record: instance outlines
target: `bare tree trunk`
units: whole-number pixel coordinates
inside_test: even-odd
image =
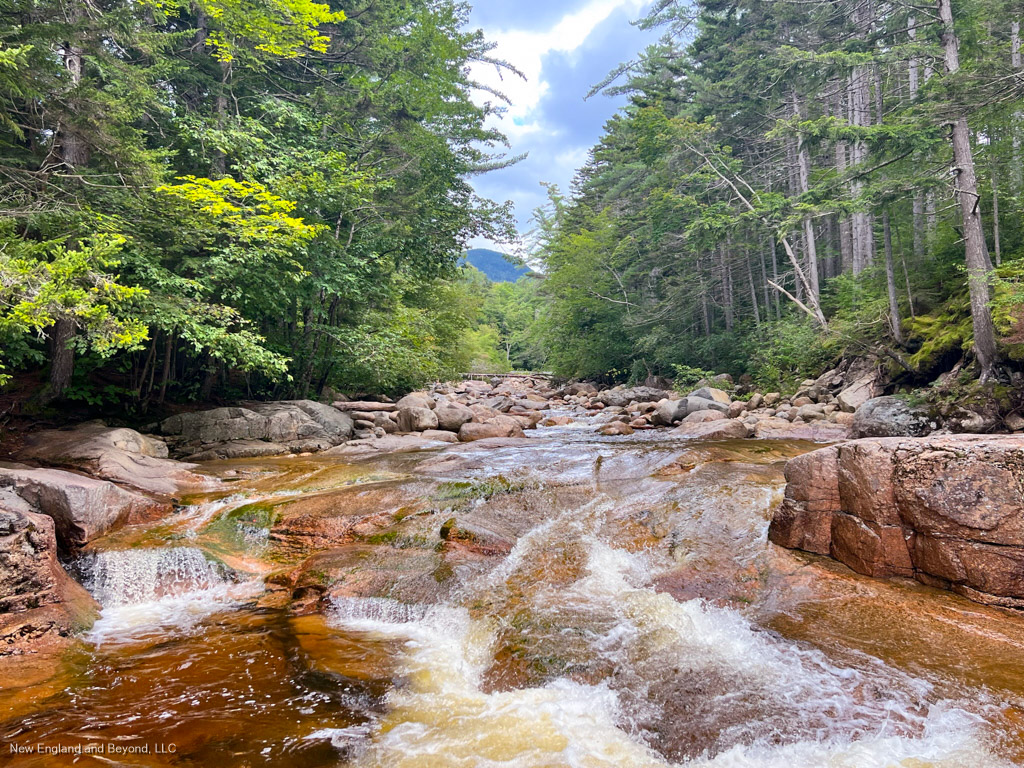
[[[763,305],[766,320],[770,320],[771,312],[771,293],[769,289],[767,267],[763,245],[763,241],[760,241],[758,249],[760,260],[763,295]]]
[[[866,127],[871,124],[870,107],[871,68],[867,65],[859,65],[852,68],[849,85],[849,122],[855,127]],[[851,215],[852,233],[852,264],[854,274],[858,274],[872,264],[874,249],[874,238],[872,217],[870,211],[857,211]],[[863,37],[868,35],[872,22],[872,4],[861,0],[854,7],[853,21]],[[866,162],[868,153],[866,143],[858,137],[853,143],[850,162],[851,167],[856,171]],[[851,181],[850,189],[852,200],[857,201],[863,196],[865,185],[864,179],[856,178]]]
[[[173,354],[174,333],[168,332],[165,344],[164,360],[161,378],[161,384],[158,402],[162,404],[165,400],[171,371]]]
[[[760,310],[759,312],[757,292],[753,276],[752,268],[749,257],[745,259],[747,268],[747,273],[752,303],[752,307],[755,321],[755,325],[759,327],[761,323]]]
[[[925,234],[925,207],[923,191],[919,189],[914,192],[913,203],[913,251],[915,260],[919,262],[924,259],[926,243]],[[919,90],[919,63],[916,56],[911,56],[908,67],[908,83],[910,100],[916,100]],[[912,44],[916,43],[917,34],[916,25],[916,17],[911,13],[908,17],[907,35]]]
[[[231,77],[231,62],[220,62],[221,82],[217,92],[216,105],[217,124],[220,131],[224,131],[227,121],[228,90]],[[227,157],[223,149],[216,149],[214,157],[214,170],[218,177],[225,177],[227,173]]]
[[[997,170],[995,166],[994,147],[994,139],[990,136],[990,149],[992,153],[991,183],[993,208],[993,242],[996,266],[1001,265],[1001,245],[999,211],[999,196]]]
[[[63,119],[58,129],[57,135],[61,158],[69,166],[77,168],[87,165],[90,158],[90,150],[85,138],[81,135],[80,128],[73,123],[80,117],[81,106],[77,92],[82,82],[84,71],[84,50],[78,41],[71,39],[62,45],[61,60],[64,67],[69,74],[71,85],[71,91],[67,99],[70,114]],[[69,4],[68,21],[72,28],[72,34],[79,33],[75,26],[85,19],[85,3],[74,2]]]
[[[886,276],[891,328],[894,340],[901,346],[903,345],[903,336],[899,310],[895,277],[895,270],[889,212],[886,208],[882,214],[884,239]]]
[[[1014,194],[1019,195],[1024,185],[1024,168],[1022,168],[1021,151],[1021,141],[1019,127],[1023,114],[1019,111],[1014,114],[1011,127],[1013,147],[1013,170]],[[1022,68],[1020,21],[1015,19],[1011,24],[1011,65],[1014,70],[1019,72]]]
[[[704,334],[706,338],[711,335],[711,321],[708,300],[707,291],[705,286],[704,275],[702,268],[702,264],[698,260],[697,269],[700,286],[701,303]]]
[[[991,296],[990,283],[991,264],[983,231],[980,202],[970,139],[970,131],[966,115],[962,114],[952,123],[951,139],[955,166],[955,190],[962,216],[974,338],[974,351],[980,368],[981,380],[986,380],[993,374],[997,355],[994,326],[989,304]],[[950,0],[938,0],[938,9],[942,27],[942,39],[947,73],[953,74],[959,71],[959,41],[956,35]]]
[[[726,246],[722,245],[719,249],[720,258],[721,280],[723,307],[725,318],[726,331],[731,332],[734,327],[734,301],[732,281],[731,268],[727,255]]]
[[[809,216],[804,216],[802,223],[809,288],[813,294],[816,302],[820,299],[819,270],[817,251],[817,246],[813,224]],[[809,190],[810,162],[809,152],[801,137],[798,137],[796,151],[798,191],[801,196],[807,194]],[[801,118],[800,100],[794,89],[791,93],[791,104],[794,117]]]
[[[772,281],[775,285],[779,284],[777,252],[775,238],[771,236],[769,237],[772,271]],[[781,319],[781,302],[777,290],[774,294],[775,315],[777,320]]]
[[[48,388],[43,398],[44,402],[61,399],[70,385],[73,377],[75,359],[73,350],[70,345],[76,333],[76,324],[73,318],[61,316],[56,321],[51,339],[51,368]]]

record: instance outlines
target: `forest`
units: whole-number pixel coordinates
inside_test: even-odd
[[[768,2],[761,0],[658,0],[638,25],[662,31],[661,42],[611,72],[592,92],[628,96],[568,191],[552,185],[521,251],[537,272],[514,283],[493,283],[459,261],[473,238],[515,243],[511,204],[479,198],[471,179],[516,161],[505,137],[489,125],[504,103],[497,91],[481,105],[469,65],[480,62],[514,72],[468,24],[469,6],[447,0],[89,0],[1,0],[0,19],[0,385],[44,405],[69,400],[142,412],[169,402],[318,396],[326,390],[393,394],[467,371],[522,368],[614,382],[726,372],[778,386],[818,373],[843,355],[874,355],[899,379],[919,386],[955,368],[983,381],[1009,380],[1024,359],[1024,163],[1024,92],[1019,5],[1007,0]]]
[[[468,239],[481,234],[508,239],[511,223],[507,207],[477,198],[468,179],[504,162],[505,138],[483,124],[495,107],[472,102],[468,63],[489,60],[490,46],[479,32],[466,31],[466,5],[430,0],[367,0],[355,4],[306,0],[100,0],[68,3],[55,0],[5,0],[0,6],[0,377],[37,393],[40,401],[108,401],[143,411],[151,404],[232,396],[302,397],[331,385],[380,391],[408,388],[469,367],[461,340],[478,308],[456,265]]]
[[[552,188],[549,205],[537,214],[539,251],[546,265],[547,335],[563,342],[549,347],[550,366],[578,376],[698,375],[705,370],[750,374],[766,386],[779,386],[815,375],[844,354],[882,359],[894,378],[918,386],[958,367],[967,379],[1008,380],[1022,360],[1022,156],[1023,78],[1019,4],[978,0],[913,4],[872,0],[811,3],[716,0],[688,3],[664,0],[640,24],[665,28],[663,42],[618,69],[594,89],[629,94],[631,104],[613,119],[567,196]]]

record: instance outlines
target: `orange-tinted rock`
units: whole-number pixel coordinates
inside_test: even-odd
[[[27,503],[31,509],[53,518],[58,542],[63,550],[74,550],[82,547],[91,540],[126,523],[152,519],[160,514],[171,510],[171,505],[119,487],[113,483],[55,469],[34,469],[20,465],[0,465],[0,488],[7,488]]]
[[[786,498],[770,525],[769,538],[779,545],[833,556],[857,572],[878,577],[913,575],[926,584],[952,589],[975,601],[1024,608],[1024,438],[1017,436],[954,435],[923,438],[866,438],[792,459],[786,469]],[[831,518],[826,536],[824,520]]]
[[[38,645],[40,641],[68,635],[87,626],[95,618],[99,607],[89,594],[65,572],[58,561],[54,520],[47,516],[30,511],[28,505],[8,491],[0,492],[0,656],[23,651],[25,647]]]
[[[1002,545],[1024,546],[1024,438],[1017,436],[986,437],[970,436],[950,436],[923,440],[903,440],[896,454],[896,492],[902,518],[918,532],[930,535],[949,536]]]
[[[464,442],[470,442],[482,439],[500,437],[524,437],[520,424],[513,418],[503,415],[499,415],[484,423],[468,422],[459,429],[459,441]]]
[[[902,438],[887,438],[885,439],[855,441],[839,446],[838,478],[841,507],[843,511],[867,521],[886,526],[900,526],[901,522],[896,506],[894,491],[894,476],[893,455],[897,446],[902,442]]]
[[[1024,549],[1017,547],[1006,547],[972,541],[917,535],[914,539],[913,557],[915,566],[925,574],[948,582],[953,590],[980,602],[1015,607],[1024,607]]]
[[[634,430],[630,425],[619,421],[614,421],[600,427],[598,431],[601,435],[610,436],[621,436],[633,434]]]
[[[874,577],[913,576],[913,567],[903,530],[900,526],[885,526],[863,520],[855,516],[840,512],[834,514],[832,520],[830,555],[857,572]]]
[[[787,482],[786,494],[782,504],[775,514],[769,528],[769,539],[774,543],[784,547],[798,549],[825,555],[830,553],[833,515],[841,511],[838,477],[838,447],[829,447],[793,458],[787,464],[784,471]]]

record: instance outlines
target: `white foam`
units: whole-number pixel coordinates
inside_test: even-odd
[[[190,630],[205,617],[234,605],[239,601],[253,595],[259,588],[258,583],[235,584],[224,578],[217,566],[206,559],[201,550],[188,547],[160,548],[107,551],[97,553],[79,566],[86,572],[82,582],[104,608],[87,637],[98,646],[115,640],[131,640],[147,634]]]

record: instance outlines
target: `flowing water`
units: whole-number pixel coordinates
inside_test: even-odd
[[[104,607],[99,620],[48,676],[7,680],[0,692],[0,734],[4,765],[248,766],[545,767],[551,766],[980,767],[1024,764],[1024,617],[914,584],[873,581],[824,559],[778,550],[766,542],[767,523],[781,496],[783,462],[814,445],[755,441],[696,443],[653,433],[606,439],[579,427],[538,429],[529,440],[347,461],[317,457],[210,463],[205,469],[223,484],[158,524],[123,530],[99,542],[69,567]],[[462,532],[441,539],[442,525]]]

